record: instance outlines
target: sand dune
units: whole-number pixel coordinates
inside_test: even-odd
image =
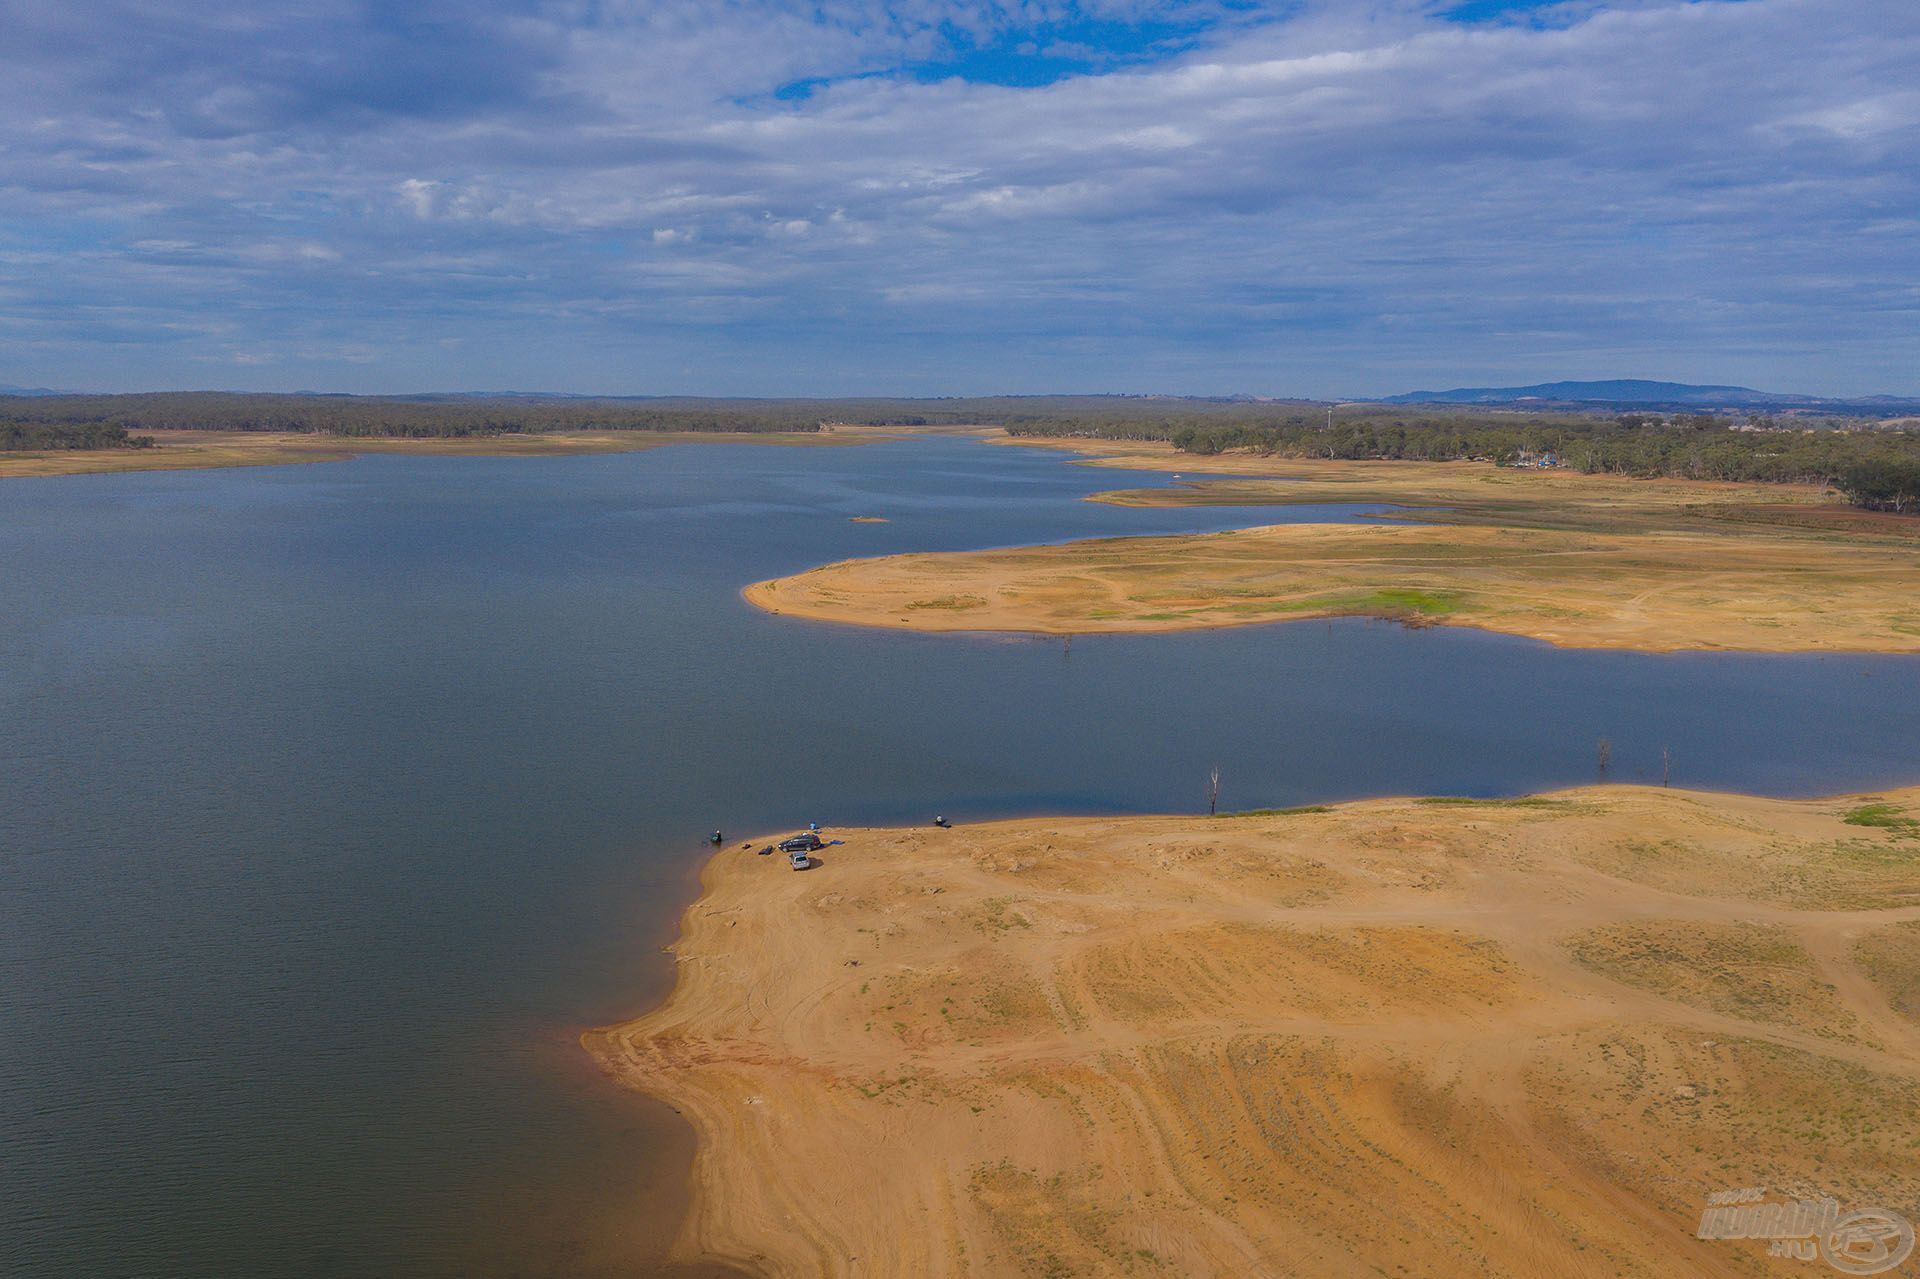
[[[1920,808],[1920,789],[1888,796],[1881,824],[1848,824],[1865,800],[1788,802],[1618,786],[1501,803],[1378,801],[1267,816],[1029,821],[944,830],[850,830],[804,875],[737,848],[715,856],[677,946],[678,988],[655,1014],[587,1037],[610,1072],[687,1113],[700,1137],[694,1209],[678,1248],[773,1275],[1741,1275],[1808,1272],[1754,1244],[1693,1238],[1707,1194],[1746,1185],[1920,1212],[1920,840],[1898,815]]]

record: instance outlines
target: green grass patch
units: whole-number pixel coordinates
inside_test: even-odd
[[[1224,611],[1250,615],[1303,612],[1317,609],[1344,608],[1351,606],[1344,601],[1336,605],[1325,597],[1294,600],[1264,601],[1235,604],[1225,607]]]
[[[909,602],[905,607],[909,610],[958,610],[982,607],[986,602],[983,598],[971,595],[951,595],[932,599]]]
[[[1461,601],[1458,592],[1405,589],[1383,589],[1371,592],[1368,598],[1374,606],[1390,610],[1404,610],[1427,616],[1445,615],[1458,611]]]
[[[1253,601],[1216,607],[1228,612],[1253,615],[1316,612],[1334,614],[1366,614],[1399,617],[1431,618],[1456,613],[1462,606],[1462,597],[1458,592],[1392,588],[1367,591],[1348,591],[1287,600]]]
[[[1906,815],[1905,810],[1894,804],[1883,802],[1875,802],[1859,806],[1845,814],[1842,819],[1846,824],[1864,827],[1883,829],[1905,835],[1920,835],[1920,821]]]
[[[1292,807],[1249,810],[1215,814],[1218,818],[1247,818],[1289,816],[1325,813],[1334,811],[1332,807],[1325,805],[1308,805]]]

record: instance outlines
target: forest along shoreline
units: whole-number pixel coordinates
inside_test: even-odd
[[[898,555],[840,562],[745,587],[744,598],[769,612],[814,620],[931,632],[984,631],[1075,634],[1177,631],[1334,616],[1374,616],[1416,625],[1470,626],[1582,649],[1920,653],[1920,517],[1859,509],[1819,486],[1655,479],[1465,462],[1346,461],[1241,453],[1191,456],[1163,442],[1001,438],[1000,443],[1065,449],[1095,467],[1176,473],[1177,485],[1096,493],[1090,500],[1133,506],[1240,506],[1357,503],[1401,508],[1381,523],[1273,525],[1205,535],[1114,538],[1011,549]]]
[[[1848,1205],[1920,1210],[1912,1135],[1920,1126],[1920,790],[1798,801],[1606,785],[1507,800],[1383,799],[1240,815],[1016,820],[955,829],[846,829],[807,873],[734,845],[712,856],[673,948],[678,981],[658,1010],[582,1039],[614,1079],[669,1102],[698,1132],[692,1204],[674,1255],[788,1274],[1204,1273],[1310,1265],[1319,1273],[1430,1271],[1475,1258],[1501,1272],[1744,1274],[1733,1245],[1693,1237],[1706,1197],[1733,1185],[1816,1185]]]

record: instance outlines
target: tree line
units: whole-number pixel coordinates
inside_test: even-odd
[[[152,447],[154,442],[151,436],[133,437],[124,427],[102,423],[67,424],[0,421],[0,451],[65,451]]]
[[[569,431],[814,432],[829,424],[931,426],[1098,420],[1107,422],[1156,421],[1176,402],[1189,419],[1244,411],[1235,401],[1113,396],[1019,396],[921,399],[869,398],[832,399],[586,398],[509,395],[369,396],[200,392],[0,397],[0,449],[127,447],[138,432],[181,429],[318,434],[352,437],[452,438]]]
[[[1829,424],[1783,426],[1773,419],[1736,420],[1708,414],[1519,414],[1491,417],[1469,413],[1408,417],[1370,405],[1328,425],[1324,411],[1280,413],[1259,421],[1182,420],[1014,424],[1012,434],[1166,440],[1182,451],[1202,455],[1241,450],[1280,456],[1350,459],[1480,460],[1502,465],[1549,464],[1594,473],[1714,480],[1832,485],[1863,508],[1920,512],[1920,430]]]
[[[1835,485],[1853,504],[1869,509],[1886,510],[1898,513],[1920,512],[1920,460],[1894,457],[1874,457],[1850,464],[1834,480]]]
[[[0,400],[0,428],[56,430],[79,442],[64,447],[112,447],[108,433],[182,429],[246,432],[279,432],[357,437],[455,438],[520,433],[595,430],[770,432],[818,431],[821,417],[799,406],[739,402],[689,403],[516,398],[448,398],[442,399],[200,393],[159,393],[126,395],[54,396]]]
[[[1340,405],[1330,425],[1325,404],[1145,396],[1016,396],[926,399],[595,399],[529,396],[434,396],[384,397],[193,392],[0,398],[0,451],[149,447],[148,431],[176,429],[430,438],[594,430],[696,432],[815,432],[827,425],[998,425],[1017,435],[1163,440],[1196,455],[1236,450],[1283,456],[1441,461],[1475,458],[1509,466],[1545,462],[1594,473],[1833,485],[1864,508],[1920,512],[1920,431],[1868,426],[1858,418],[1733,418],[1703,413],[1620,413],[1426,406]]]
[[[132,394],[0,397],[0,449],[126,447],[136,432],[180,429],[318,434],[352,437],[448,438],[573,431],[762,432],[815,432],[830,424],[932,426],[1048,421],[1091,414],[1113,421],[1162,412],[1167,401],[1159,397],[1064,396],[915,399],[879,398],[826,399],[585,398],[514,395],[369,396],[203,392],[136,393]],[[1230,402],[1184,401],[1190,415],[1200,415]]]

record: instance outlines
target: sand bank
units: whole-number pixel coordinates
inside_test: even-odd
[[[818,620],[926,631],[1009,631],[1060,634],[1173,631],[1352,614],[1487,629],[1574,647],[1685,650],[1920,652],[1920,520],[1855,511],[1811,487],[1654,480],[1505,469],[1470,463],[1333,462],[1248,456],[1190,457],[1161,446],[1099,444],[1123,452],[1089,458],[1090,465],[1239,476],[1099,494],[1093,500],[1125,505],[1276,505],[1343,502],[1407,507],[1392,524],[1279,524],[1203,536],[1116,538],[1007,550],[890,556],[846,561],[747,587],[745,598],[768,611]],[[1052,444],[1083,451],[1089,441]]]
[[[857,443],[850,434],[602,431],[594,432],[559,432],[462,438],[354,438],[300,433],[174,430],[138,431],[157,440],[154,448],[0,453],[0,478],[156,470],[201,469],[337,461],[372,453],[502,457],[557,456],[640,451],[680,443],[741,443],[808,446]]]
[[[1741,1185],[1833,1194],[1843,1202],[1920,1211],[1920,828],[1920,789],[1867,799],[1795,802],[1612,786],[1494,804],[1380,800],[1264,816],[1030,820],[951,830],[852,830],[807,873],[735,848],[714,856],[675,948],[679,983],[662,1009],[586,1039],[612,1075],[681,1109],[699,1134],[693,1206],[678,1252],[726,1259],[769,1275],[1746,1275],[1767,1271],[1764,1245],[1693,1239],[1707,1194]]]

